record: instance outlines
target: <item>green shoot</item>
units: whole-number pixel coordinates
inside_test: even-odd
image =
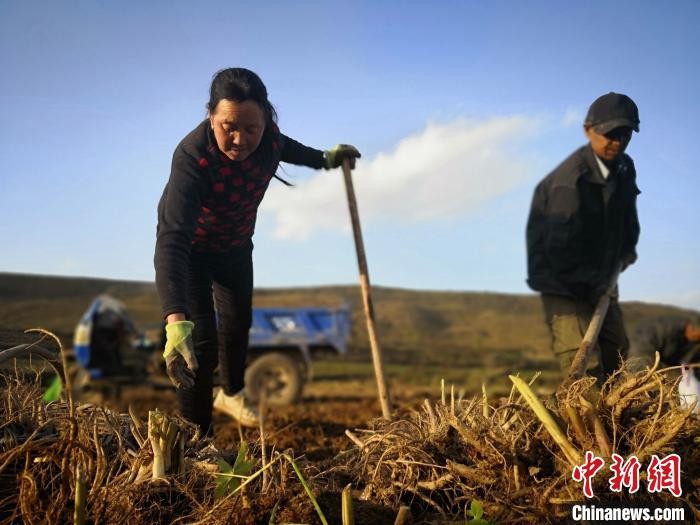
[[[489,525],[490,522],[482,518],[484,512],[483,507],[480,502],[476,500],[472,500],[470,506],[470,510],[467,511],[467,514],[473,518],[467,521],[467,524],[474,525]]]
[[[55,375],[52,381],[45,391],[42,397],[43,401],[48,404],[49,403],[59,401],[62,390],[62,382],[59,376]]]
[[[241,479],[249,476],[255,463],[246,460],[247,448],[247,444],[242,442],[233,466],[221,458],[217,462],[220,472],[216,479],[215,499],[231,494],[235,492],[239,489],[241,483]]]

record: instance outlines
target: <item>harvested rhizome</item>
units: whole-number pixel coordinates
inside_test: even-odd
[[[131,414],[119,414],[103,407],[73,402],[66,387],[62,400],[47,402],[41,384],[19,371],[5,375],[0,381],[0,523],[235,523],[486,523],[522,523],[560,523],[571,516],[571,504],[584,502],[582,484],[572,479],[572,468],[583,463],[586,450],[606,460],[606,467],[593,478],[594,504],[601,499],[633,505],[640,494],[612,493],[608,485],[612,453],[627,458],[634,455],[645,467],[652,455],[678,454],[682,461],[682,496],[678,499],[667,491],[644,495],[646,503],[677,506],[682,501],[689,512],[700,518],[700,424],[692,406],[680,405],[672,372],[654,367],[636,374],[621,369],[600,388],[591,377],[582,379],[560,394],[540,401],[520,377],[511,377],[514,386],[508,398],[490,401],[485,394],[472,399],[456,399],[451,388],[443,388],[437,401],[429,401],[388,421],[375,418],[363,428],[347,430],[349,448],[321,465],[306,461],[302,451],[279,451],[263,437],[255,442],[241,442],[236,450],[222,452],[184,420],[153,410],[146,422]],[[641,469],[642,486],[647,473]]]

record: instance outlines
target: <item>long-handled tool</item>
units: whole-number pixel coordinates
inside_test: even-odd
[[[593,348],[594,348],[609,307],[611,298],[614,294],[621,268],[622,267],[618,266],[612,276],[606,291],[600,298],[586,332],[575,356],[572,362],[566,378],[559,388],[564,390],[576,380],[582,377],[585,372]]]
[[[358,210],[351,173],[350,161],[346,158],[342,165],[352,226],[359,268],[361,290],[374,368],[379,394],[383,417],[390,420],[393,407],[384,371],[383,358],[377,335],[373,305],[371,297],[370,282],[360,223]]]

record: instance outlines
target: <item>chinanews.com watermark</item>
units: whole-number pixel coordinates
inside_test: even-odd
[[[686,512],[686,508],[682,506],[661,507],[643,506],[626,507],[619,504],[611,503],[610,504],[600,505],[574,504],[571,509],[571,518],[574,523],[582,522],[589,523],[610,523],[619,522],[623,523],[636,522],[665,523],[693,523]]]
[[[681,471],[681,457],[677,454],[670,454],[662,458],[656,455],[651,456],[646,467],[646,477],[643,484],[640,474],[643,465],[635,455],[626,460],[618,454],[612,454],[611,463],[608,469],[611,473],[608,479],[608,487],[611,495],[619,494],[625,491],[631,495],[639,495],[634,503],[624,504],[617,502],[604,503],[599,500],[596,504],[583,502],[579,504],[573,504],[571,508],[571,523],[624,523],[628,522],[671,523],[693,523],[693,516],[680,499],[677,504],[661,504],[642,499],[649,498],[654,494],[666,491],[677,499],[682,497],[682,489],[680,481]],[[583,464],[573,467],[572,479],[582,484],[582,491],[586,499],[594,498],[593,479],[605,466],[605,460],[587,450]]]

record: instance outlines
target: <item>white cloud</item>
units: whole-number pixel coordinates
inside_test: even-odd
[[[585,117],[580,109],[572,107],[568,107],[565,112],[562,118],[562,123],[563,127],[568,128],[576,126],[582,126]]]
[[[378,220],[402,224],[452,218],[470,213],[490,200],[512,189],[532,172],[533,161],[521,150],[520,145],[536,137],[540,124],[538,120],[521,115],[477,121],[460,118],[446,123],[428,123],[423,131],[402,139],[391,151],[378,153],[373,159],[362,159],[352,174],[363,224]],[[305,239],[320,230],[350,231],[345,192],[342,175],[338,172],[321,172],[297,184],[293,190],[276,185],[271,188],[263,202],[262,211],[275,216],[274,236],[283,239]]]

